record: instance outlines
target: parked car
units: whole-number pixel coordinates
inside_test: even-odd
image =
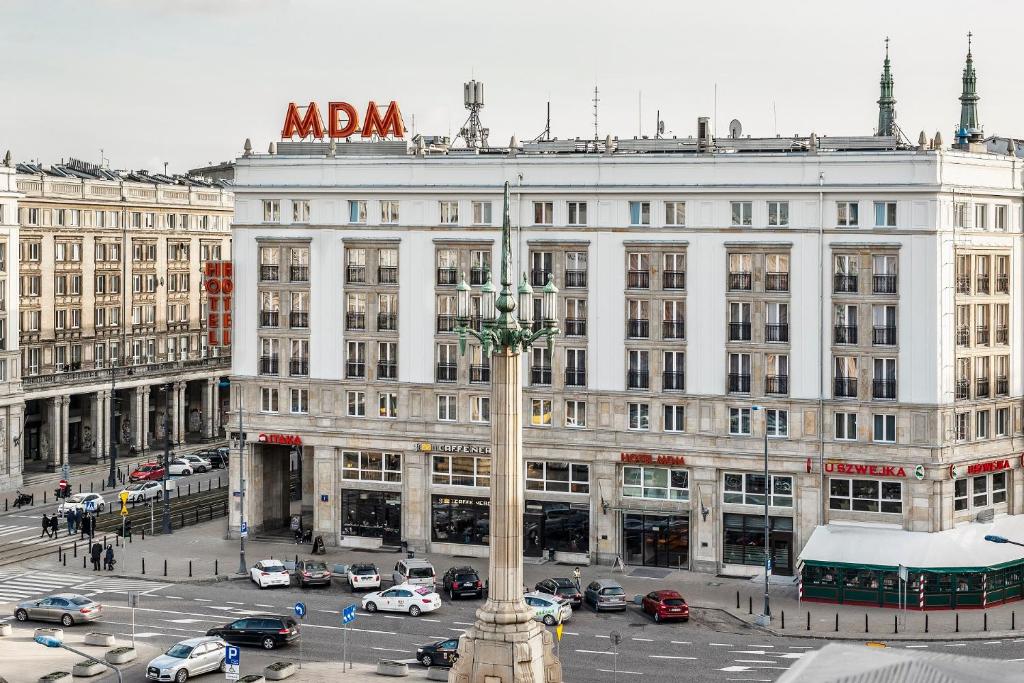
[[[626,598],[624,590],[618,582],[610,579],[599,579],[590,583],[585,590],[583,600],[596,611],[609,610],[625,611],[626,607]]]
[[[408,584],[433,587],[435,584],[435,572],[433,567],[428,561],[421,559],[407,559],[397,562],[392,577],[394,585],[404,584]]]
[[[188,476],[192,474],[193,470],[190,463],[184,460],[176,458],[170,461],[168,473],[172,475]]]
[[[32,600],[25,601],[18,604],[14,613],[15,618],[21,622],[31,620],[60,622],[64,627],[70,627],[77,623],[82,623],[94,621],[102,616],[102,605],[85,596],[77,594],[63,593]]]
[[[220,638],[207,636],[183,640],[170,647],[166,652],[150,661],[146,670],[146,679],[153,681],[172,681],[176,683],[183,683],[192,676],[215,671],[225,672],[227,668],[224,659],[226,643]]]
[[[352,590],[363,589],[379,589],[381,585],[380,574],[377,568],[374,564],[361,563],[350,565],[347,570],[347,578]]]
[[[228,468],[230,454],[226,447],[205,450],[197,453],[198,456],[210,462],[214,469]]]
[[[534,619],[541,621],[549,626],[561,622],[563,623],[571,619],[573,612],[569,602],[560,598],[546,593],[532,592],[524,595],[524,600],[533,612]]]
[[[416,659],[424,666],[429,667],[437,665],[438,666],[449,667],[453,666],[458,659],[458,648],[459,640],[456,638],[439,641],[419,647],[416,651]]]
[[[550,594],[568,600],[570,604],[573,608],[579,608],[582,603],[582,594],[579,588],[575,582],[568,578],[561,577],[559,578],[551,578],[542,580],[535,585],[534,591]]]
[[[66,513],[72,510],[82,510],[88,512],[103,512],[107,506],[104,499],[100,494],[94,493],[80,493],[71,496],[63,501],[58,506],[57,511],[58,517],[64,517]]]
[[[298,580],[299,586],[303,588],[316,585],[325,586],[330,586],[332,581],[331,572],[323,561],[317,560],[299,560],[295,567],[295,574]]]
[[[655,622],[678,619],[684,621],[689,621],[689,609],[687,603],[677,591],[671,590],[661,590],[648,593],[642,600],[641,607],[644,612],[650,615]]]
[[[142,503],[151,500],[161,500],[163,488],[161,481],[137,481],[128,485],[123,491],[128,493],[128,502]],[[175,487],[173,482],[167,481],[167,488],[168,492],[173,491]]]
[[[158,480],[164,478],[164,468],[161,464],[151,462],[139,465],[135,470],[130,473],[129,477],[129,481],[135,481]]]
[[[250,570],[250,579],[262,589],[273,586],[284,586],[286,587],[290,585],[290,575],[288,571],[280,561],[269,559],[257,562]]]
[[[406,612],[411,616],[415,617],[424,612],[430,612],[439,609],[441,605],[440,597],[431,587],[408,584],[400,584],[386,590],[367,594],[362,601],[362,607],[368,612],[385,611]]]
[[[443,576],[442,583],[443,590],[448,594],[450,599],[454,600],[456,596],[464,597],[469,596],[479,598],[483,596],[483,584],[474,568],[467,566],[449,568]]]
[[[293,617],[284,617],[272,615],[257,615],[238,619],[221,627],[209,629],[205,635],[219,637],[231,644],[242,645],[258,645],[268,650],[284,645],[292,643],[300,637],[299,626]]]
[[[205,473],[214,468],[213,467],[210,461],[195,454],[180,455],[179,460],[183,460],[189,464],[194,472]]]

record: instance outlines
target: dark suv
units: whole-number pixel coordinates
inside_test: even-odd
[[[568,600],[573,608],[579,608],[582,603],[582,594],[575,582],[567,578],[549,578],[538,582],[535,586],[535,591],[547,593]]]
[[[483,597],[483,584],[476,570],[468,566],[448,568],[443,577],[442,584],[450,599],[457,597]]]
[[[214,469],[222,469],[228,467],[229,459],[229,451],[225,448],[219,448],[200,451],[194,454],[209,461]]]
[[[219,636],[229,643],[239,645],[256,645],[268,650],[290,643],[298,639],[300,635],[298,625],[294,618],[269,615],[257,615],[238,619],[224,626],[210,629],[206,632],[206,636]]]

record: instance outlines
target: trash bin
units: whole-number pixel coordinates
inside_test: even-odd
[[[548,559],[551,563],[555,561],[555,549],[549,547],[548,552]]]

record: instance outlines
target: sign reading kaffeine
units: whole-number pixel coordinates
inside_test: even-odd
[[[382,116],[377,104],[373,101],[369,101],[361,126],[358,112],[354,106],[346,102],[328,102],[326,128],[319,106],[314,102],[310,102],[305,108],[304,113],[300,113],[300,106],[293,102],[288,106],[281,135],[286,141],[292,137],[322,139],[326,137],[332,139],[347,138],[358,132],[362,138],[394,136],[401,139],[405,134],[405,128],[397,102],[391,100]]]
[[[417,449],[421,452],[454,453],[489,455],[493,452],[490,445],[457,444],[421,442],[417,445]]]
[[[231,313],[233,286],[233,266],[231,261],[209,261],[205,263],[203,284],[208,296],[208,313],[207,321],[208,345],[213,346],[229,346],[231,342],[231,328],[232,324]]]

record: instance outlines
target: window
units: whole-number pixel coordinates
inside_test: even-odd
[[[689,500],[689,474],[687,470],[657,467],[623,466],[622,471],[622,496],[627,497],[657,499]]]
[[[649,403],[630,402],[627,404],[628,412],[628,429],[633,430],[649,430]]]
[[[857,440],[857,413],[836,412],[834,418],[835,427],[834,436],[836,440],[842,440],[853,441]]]
[[[650,202],[644,201],[629,201],[630,226],[643,226],[650,225]]]
[[[491,462],[490,457],[432,455],[432,483],[441,485],[490,487]]]
[[[581,400],[566,400],[565,405],[565,427],[585,428],[587,425],[587,419],[586,402]]]
[[[983,230],[988,229],[988,205],[979,203],[974,205],[974,228]]]
[[[470,421],[476,423],[485,424],[490,422],[489,405],[490,397],[486,396],[472,396],[470,399]]]
[[[378,415],[382,418],[398,418],[398,394],[389,392],[382,392],[378,394]]]
[[[987,439],[990,435],[990,421],[991,413],[987,410],[978,410],[975,415],[975,434],[977,439]]]
[[[686,203],[682,201],[667,201],[665,204],[665,225],[672,226],[685,226],[686,222]]]
[[[564,492],[584,494],[589,494],[590,490],[589,479],[589,465],[572,463],[526,460],[526,489],[533,491]]]
[[[263,222],[280,222],[280,200],[263,200]],[[133,227],[141,227],[134,224],[136,221],[136,214],[133,213],[132,217]]]
[[[568,225],[575,226],[583,226],[587,225],[587,206],[586,202],[568,202]]]
[[[731,226],[752,226],[752,202],[744,202],[736,201],[730,203],[731,207]]]
[[[744,473],[726,473],[724,475],[724,485],[723,502],[729,504],[764,505],[767,492],[769,505],[775,507],[793,507],[793,480],[791,476],[769,474],[770,486],[766,487],[764,474]]]
[[[361,391],[346,391],[347,415],[354,417],[366,417],[365,392]]]
[[[681,432],[685,431],[685,406],[681,405],[664,405],[664,432]]]
[[[888,443],[896,443],[896,416],[889,414],[873,414],[873,439],[875,442]]]
[[[349,224],[365,224],[367,220],[367,208],[365,200],[349,200],[348,204],[349,208]]]
[[[788,437],[788,411],[777,409],[766,409],[766,427],[768,437],[779,438],[783,438]]]
[[[994,230],[1006,231],[1008,226],[1007,222],[1008,208],[1006,205],[995,205],[994,222]]]
[[[538,202],[533,202],[534,214],[534,225],[553,225],[553,202]]]
[[[276,388],[268,387],[261,387],[261,412],[278,412],[278,391]]]
[[[458,214],[458,201],[440,201],[440,223],[447,225],[457,225],[459,221]]]
[[[955,414],[954,419],[954,438],[959,441],[967,440],[969,435],[969,427],[970,417],[968,412],[960,412]]]
[[[829,478],[829,509],[901,514],[903,510],[902,495],[902,483],[897,481],[888,481],[835,478]]]
[[[531,399],[531,426],[546,427],[551,426],[551,419],[552,401],[549,399]]]
[[[730,423],[729,421],[729,435],[751,435],[750,414],[750,408],[731,407],[729,410]]]
[[[996,436],[1000,437],[1009,436],[1009,408],[1003,407],[996,409]]]
[[[439,421],[457,421],[457,397],[454,395],[446,395],[442,394],[437,396],[437,413]]]
[[[296,414],[305,414],[309,412],[308,397],[308,389],[301,389],[293,388],[290,390],[291,400],[291,413]]]
[[[402,460],[400,453],[363,452],[343,451],[342,458],[342,478],[346,480],[379,481],[397,483],[402,482]]]
[[[875,227],[896,227],[896,210],[897,206],[896,202],[874,202],[875,220]]]
[[[472,201],[473,225],[490,225],[492,222],[492,203],[489,201]],[[457,221],[457,207],[456,209],[456,223]]]
[[[293,216],[293,223],[308,223],[310,216],[310,204],[309,200],[292,200]]]
[[[400,203],[396,200],[385,200],[380,202],[380,223],[386,225],[393,225],[399,223],[399,209]]]
[[[782,227],[789,225],[789,201],[770,201],[768,204],[768,225]]]

